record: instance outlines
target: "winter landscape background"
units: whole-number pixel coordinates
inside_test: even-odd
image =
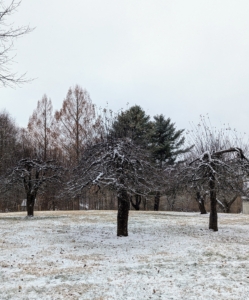
[[[155,1],[139,0],[119,2],[112,0],[58,1],[0,0],[0,251],[0,299],[92,299],[96,300],[188,299],[248,299],[249,289],[248,215],[244,214],[249,202],[248,78],[249,62],[248,57],[249,1],[159,0]]]
[[[165,212],[130,212],[129,231],[129,237],[116,237],[116,211],[80,211],[72,212],[64,211],[62,212],[37,212],[35,217],[31,219],[25,218],[25,213],[15,213],[1,214],[0,219],[1,232],[0,243],[1,254],[0,261],[1,271],[0,275],[1,279],[0,299],[93,299],[98,300],[120,299],[124,300],[129,299],[139,300],[146,299],[196,299],[247,300],[249,291],[249,284],[248,260],[249,256],[248,239],[249,221],[247,215],[237,214],[219,214],[220,230],[215,233],[207,229],[208,216],[195,213]]]

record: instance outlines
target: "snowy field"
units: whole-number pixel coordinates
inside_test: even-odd
[[[166,299],[240,299],[249,299],[249,215],[219,214],[219,232],[208,231],[208,216],[195,213],[163,212],[130,212],[128,237],[116,237],[116,211],[58,211],[56,212],[35,212],[36,216],[31,219],[25,218],[25,213],[9,213],[0,214],[0,226],[1,230],[0,243],[1,250],[0,261],[0,299],[75,299],[104,300],[115,299],[119,300]]]

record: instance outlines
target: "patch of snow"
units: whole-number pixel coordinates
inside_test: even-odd
[[[25,219],[25,213],[16,213],[0,214],[0,226],[1,230],[0,243],[0,278],[1,282],[0,299],[104,299],[133,300],[152,299],[231,299],[235,300],[248,299],[249,289],[249,220],[247,215],[219,214],[219,232],[208,231],[208,215],[201,215],[197,213],[163,212],[130,212],[129,223],[129,237],[116,237],[116,211],[50,211],[48,212],[35,212],[35,217],[31,219]]]

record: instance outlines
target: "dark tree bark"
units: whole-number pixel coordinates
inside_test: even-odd
[[[221,202],[223,203],[219,202],[218,201],[219,206],[220,206],[224,213],[230,213],[231,211],[231,207],[233,203],[234,203],[238,196],[237,194],[236,196],[235,196],[229,201],[228,202],[225,198],[224,201]]]
[[[214,231],[218,231],[218,225],[217,202],[223,209],[227,209],[229,210],[232,203],[226,208],[217,198],[216,192],[229,194],[231,192],[240,194],[243,193],[243,188],[242,184],[244,180],[244,176],[248,174],[249,164],[249,160],[244,156],[243,152],[240,148],[234,147],[218,151],[215,150],[225,148],[230,144],[229,136],[228,138],[223,132],[219,132],[216,137],[211,129],[210,131],[204,122],[204,127],[206,134],[203,141],[202,130],[196,133],[195,134],[194,139],[197,143],[198,150],[196,153],[197,158],[192,161],[180,172],[180,177],[177,173],[177,179],[180,178],[184,184],[191,184],[191,188],[197,189],[200,186],[208,186],[210,198],[210,207],[209,228]],[[228,153],[234,154],[232,155],[222,156]]]
[[[210,175],[209,183],[210,193],[210,212],[209,225],[209,229],[211,229],[214,231],[218,231],[218,222],[217,207],[217,203],[215,185],[215,176],[212,172]]]
[[[53,161],[49,161],[45,162],[41,160],[37,159],[31,159],[27,158],[25,159],[21,159],[13,169],[8,177],[9,179],[9,185],[12,185],[16,183],[22,182],[26,193],[26,200],[27,216],[34,216],[34,208],[36,196],[39,190],[44,183],[59,182],[62,175],[62,167],[57,165],[53,164]]]
[[[207,214],[206,210],[203,196],[201,196],[200,192],[197,192],[196,195],[196,199],[198,203],[199,209],[201,214]]]
[[[135,203],[133,202],[132,197],[131,195],[130,201],[132,205],[135,210],[140,210],[140,206],[142,198],[141,195],[135,195]]]
[[[91,145],[84,150],[84,155],[76,169],[76,174],[69,184],[69,195],[77,194],[81,195],[83,190],[91,186],[100,188],[107,187],[117,193],[118,203],[117,226],[117,236],[128,236],[128,218],[130,206],[130,195],[135,194],[148,195],[152,189],[158,190],[158,183],[157,170],[151,162],[151,155],[147,149],[143,149],[137,145],[129,138],[117,139],[111,135],[109,137]]]
[[[32,217],[34,214],[34,207],[36,195],[28,194],[27,195],[26,205],[27,207],[27,216]]]
[[[158,211],[159,210],[160,198],[160,192],[156,192],[154,206],[154,211]]]
[[[119,192],[118,199],[118,206],[117,225],[117,236],[128,236],[128,218],[130,205],[129,200],[129,198],[126,190],[123,190]]]
[[[236,196],[229,202],[224,204],[225,208],[224,209],[224,213],[231,213],[231,207],[233,203],[234,203],[237,198],[237,196]]]

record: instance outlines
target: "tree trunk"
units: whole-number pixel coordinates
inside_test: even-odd
[[[31,216],[30,217],[34,215],[34,208],[35,200],[36,196],[31,194],[27,194],[26,209],[27,207],[27,216]]]
[[[198,203],[199,209],[201,214],[207,214],[205,207],[204,199],[203,198],[200,193],[201,192],[197,192],[196,195],[196,199]]]
[[[156,192],[154,206],[154,211],[158,211],[159,210],[160,198],[160,192]]]
[[[218,222],[217,207],[217,203],[215,185],[215,176],[212,172],[210,175],[209,185],[210,191],[210,212],[209,225],[209,229],[211,229],[214,231],[218,231]]]
[[[136,202],[134,203],[131,196],[130,201],[132,205],[135,210],[140,210],[141,198],[142,198],[141,195],[135,195],[135,198]]]
[[[118,197],[118,206],[117,225],[117,236],[128,236],[128,218],[130,205],[129,200],[128,194],[127,194],[126,190],[123,190],[119,192]]]
[[[145,196],[143,199],[143,204],[145,212],[147,209],[147,199]]]
[[[225,213],[230,213],[231,211],[231,204],[227,204],[226,208],[225,209]]]
[[[224,197],[224,201],[221,203],[218,202],[219,205],[222,209],[224,213],[230,213],[231,211],[231,207],[233,203],[234,203],[238,196],[238,195],[235,196],[231,199],[233,200],[227,201]]]

